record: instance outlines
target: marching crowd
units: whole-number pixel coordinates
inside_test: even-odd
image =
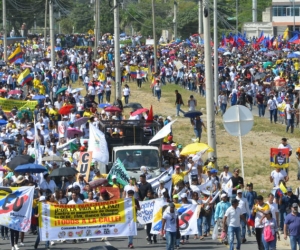
[[[88,150],[89,124],[99,127],[99,120],[123,120],[123,103],[128,104],[131,93],[130,85],[134,80],[140,88],[147,80],[147,73],[141,69],[149,66],[154,76],[151,86],[159,101],[163,95],[164,84],[173,83],[194,92],[188,103],[189,111],[197,110],[196,94],[205,97],[204,52],[203,47],[193,44],[174,43],[161,46],[158,53],[158,69],[154,68],[153,46],[122,47],[120,53],[122,70],[123,98],[111,101],[111,85],[114,79],[114,52],[110,46],[99,46],[96,60],[92,56],[92,50],[88,49],[63,48],[56,53],[57,64],[52,65],[48,48],[44,49],[42,40],[36,39],[20,43],[25,61],[6,65],[0,69],[1,98],[5,98],[7,103],[14,100],[38,101],[35,108],[19,109],[16,105],[10,110],[0,108],[2,145],[0,151],[0,183],[4,186],[35,186],[36,190],[31,230],[32,234],[38,234],[39,211],[35,208],[38,202],[46,202],[52,204],[78,204],[112,199],[113,195],[104,187],[90,188],[88,182],[107,177],[106,173],[100,173],[97,162],[92,162],[88,181],[82,175],[76,180],[74,174],[52,178],[50,173],[59,168],[76,168],[80,153]],[[165,237],[168,250],[189,243],[189,236],[180,236],[176,204],[198,204],[198,234],[191,236],[201,241],[210,236],[212,225],[215,234],[219,234],[223,242],[230,245],[230,250],[234,250],[234,234],[237,241],[236,249],[241,249],[241,244],[247,242],[247,235],[255,235],[259,250],[275,249],[277,240],[282,232],[285,239],[289,235],[292,250],[296,249],[296,244],[300,245],[300,215],[298,211],[300,194],[299,188],[294,192],[287,184],[289,179],[288,171],[277,169],[271,173],[270,180],[274,184],[274,188],[266,198],[257,194],[252,183],[245,183],[237,168],[230,172],[228,166],[224,166],[223,171],[219,174],[213,157],[204,162],[198,155],[181,156],[182,145],[174,143],[171,138],[166,141],[177,149],[164,155],[162,171],[172,171],[172,186],[170,195],[163,182],[155,189],[146,181],[150,177],[147,168],[141,171],[140,179],[130,178],[130,183],[123,187],[114,175],[111,187],[119,189],[122,197],[133,197],[138,201],[161,198],[170,203],[169,208],[163,215],[163,226],[161,234]],[[283,49],[267,52],[253,49],[250,45],[229,53],[230,46],[219,49],[219,85],[220,93],[216,107],[216,113],[220,110],[224,115],[228,104],[233,105],[258,106],[260,116],[264,116],[267,108],[270,113],[270,122],[277,124],[277,114],[287,123],[287,132],[299,124],[299,100],[297,89],[299,82],[299,64],[297,56],[289,57],[298,47],[289,49],[285,43]],[[48,169],[47,173],[39,174],[21,174],[9,168],[9,164],[18,156],[30,155],[37,158],[35,142],[42,147],[40,163]],[[26,243],[25,233],[1,226],[1,235],[4,241],[10,237],[12,250],[17,250]],[[69,127],[78,131],[65,137],[60,135],[58,123],[62,121]],[[196,137],[200,139],[203,123],[199,117],[192,121]],[[18,80],[25,69],[29,69],[32,79],[20,85]],[[176,115],[180,115],[183,100],[177,90],[176,95]],[[157,243],[156,237],[150,233],[151,225],[146,225],[147,243]],[[121,110],[117,112],[98,111],[99,107],[104,108],[112,103]],[[163,122],[163,117],[153,116],[163,126],[171,121],[170,116]],[[73,88],[73,84],[79,80],[84,88]],[[133,249],[133,236],[128,238],[128,247]],[[9,48],[8,53],[13,55],[17,45]],[[127,119],[147,119],[142,116],[131,116]],[[46,242],[46,249],[58,242]],[[283,138],[282,147],[288,147],[287,140]],[[33,247],[39,248],[39,235]],[[129,67],[133,65],[138,67],[133,73]],[[74,143],[68,144],[69,139],[76,139]],[[206,189],[199,189],[200,185],[205,185]],[[78,122],[86,117],[85,123]],[[140,208],[137,202],[136,209]]]

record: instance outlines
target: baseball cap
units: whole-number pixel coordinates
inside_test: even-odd
[[[210,173],[211,171],[212,175],[213,173],[217,173],[219,171],[215,169],[211,169]]]
[[[297,203],[293,203],[292,206],[293,207],[295,208],[296,206],[298,209],[298,204]]]
[[[118,176],[114,175],[113,174],[112,179],[117,179],[117,177]]]
[[[242,189],[238,189],[237,192],[238,193],[242,193],[243,192]]]
[[[223,193],[221,196],[221,198],[223,198],[227,197],[227,194]]]
[[[40,196],[39,199],[39,201],[45,201],[46,200],[45,196]]]
[[[164,184],[166,182],[163,180],[159,180],[159,183]]]
[[[179,169],[180,167],[181,166],[177,165],[176,164],[175,169]]]
[[[170,208],[175,208],[175,204],[173,203],[169,203]]]
[[[177,194],[175,194],[174,196],[173,194],[173,199],[178,198],[179,198]]]
[[[185,193],[184,193],[179,196],[182,198],[187,198],[187,194]]]
[[[108,195],[108,194],[107,190],[103,188],[103,189],[100,190],[100,194],[103,196],[104,195]]]
[[[288,187],[287,190],[287,192],[292,192],[292,188],[290,187]]]

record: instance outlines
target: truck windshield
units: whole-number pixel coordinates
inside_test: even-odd
[[[116,158],[119,158],[122,162],[127,170],[139,170],[141,166],[145,166],[151,169],[152,168],[157,168],[159,165],[159,155],[157,150],[147,149],[143,149],[145,150],[121,150],[116,152]]]

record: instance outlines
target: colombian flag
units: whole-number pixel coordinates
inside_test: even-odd
[[[32,80],[33,80],[33,74],[29,72],[31,71],[28,68],[24,70],[20,75],[17,81],[18,81],[18,83],[22,86],[24,86],[24,84]]]
[[[130,66],[130,74],[131,78],[135,79],[137,76],[137,74],[138,66]],[[142,77],[146,76],[148,71],[148,68],[142,67],[140,67],[140,73]]]
[[[22,58],[23,54],[23,53],[20,46],[18,46],[15,50],[9,57],[8,59],[9,63],[12,63],[16,61],[17,59]]]

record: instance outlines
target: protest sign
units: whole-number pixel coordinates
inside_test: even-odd
[[[77,166],[77,172],[78,170],[77,179],[78,182],[79,176],[81,174],[85,176],[84,179],[88,182],[90,170],[90,164],[92,160],[92,152],[81,152],[79,158],[79,162]]]
[[[26,101],[22,100],[8,99],[0,98],[0,106],[2,106],[2,110],[6,112],[10,111],[15,107],[19,108],[18,109],[18,110],[22,110],[28,108],[31,110],[34,110],[36,105],[39,103],[36,101]]]
[[[58,130],[59,138],[66,137],[66,133],[67,129],[64,121],[58,121],[58,128],[57,128]]]
[[[31,223],[32,208],[34,192],[34,187],[25,186],[23,187],[0,187],[0,225],[22,232],[26,232],[29,230]]]
[[[138,211],[137,212],[137,219],[139,223],[145,225],[143,224],[151,223],[153,218],[153,211],[155,200],[148,200],[146,201],[141,201],[139,202],[140,206],[140,210]]]
[[[117,199],[119,200],[114,200],[92,203],[88,203],[77,205],[57,205],[42,203],[39,204],[39,212],[41,216],[39,223],[40,230],[39,230],[41,241],[65,239],[93,238],[106,237],[111,237],[130,236],[137,235],[137,231],[135,219],[135,214],[134,199]]]
[[[169,170],[171,171],[166,171],[162,173],[158,176],[148,180],[146,181],[151,184],[153,190],[156,191],[156,190],[159,186],[160,185],[159,181],[163,180],[164,182],[164,189],[165,187],[168,191],[170,198],[172,195],[171,196],[172,188],[172,179],[171,174],[172,169]]]
[[[112,180],[112,176],[115,175],[116,175],[118,184],[122,184],[120,185],[125,186],[129,183],[129,176],[123,164],[120,160],[119,157],[114,163],[109,173],[108,174],[107,179],[109,184],[111,185],[113,184]]]
[[[197,226],[197,204],[175,204],[176,209],[179,216],[178,218],[179,220],[179,226],[180,234],[183,235],[193,235],[198,233]],[[169,209],[168,203],[166,202],[162,199],[156,199],[154,205],[153,212],[153,216],[151,232],[153,234],[159,234],[162,228],[162,216],[164,212],[168,209]]]
[[[280,168],[285,168],[289,167],[289,148],[271,148],[270,151],[270,165],[271,167]]]

